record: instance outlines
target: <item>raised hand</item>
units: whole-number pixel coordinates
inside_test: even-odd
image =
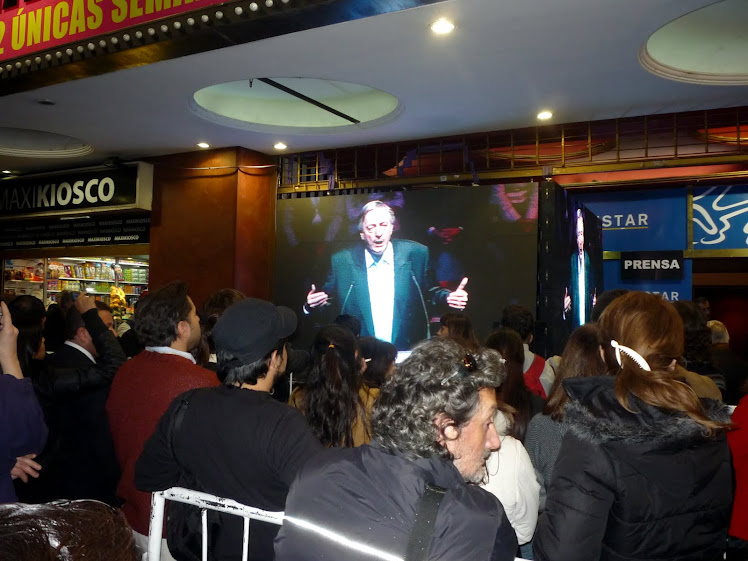
[[[310,290],[307,295],[306,304],[308,308],[314,308],[328,304],[329,297],[328,294],[323,291],[317,291],[316,287],[313,283]]]
[[[468,277],[464,277],[455,291],[451,292],[447,297],[447,303],[449,307],[460,310],[464,310],[468,302],[468,292],[464,290],[468,281]]]
[[[96,307],[94,298],[90,297],[84,293],[80,293],[77,298],[75,305],[76,309],[82,314]]]
[[[10,374],[19,379],[23,378],[17,352],[17,343],[18,329],[13,325],[11,316],[5,302],[0,302],[0,313],[2,314],[0,318],[0,374]]]

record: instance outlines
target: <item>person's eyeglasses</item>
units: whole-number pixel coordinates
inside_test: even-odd
[[[462,359],[462,362],[456,371],[445,378],[440,382],[443,386],[450,380],[456,376],[463,378],[465,378],[477,370],[477,363],[475,357],[470,352],[466,352]]]

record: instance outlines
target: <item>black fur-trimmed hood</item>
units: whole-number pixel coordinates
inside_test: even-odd
[[[580,438],[595,444],[602,444],[616,441],[628,444],[645,444],[650,443],[654,446],[674,445],[706,439],[703,427],[684,414],[669,412],[646,404],[632,396],[629,405],[636,413],[631,412],[622,407],[615,395],[615,378],[610,376],[597,377],[575,378],[564,381],[564,386],[571,397],[565,408],[565,420],[570,430]],[[721,422],[730,422],[729,408],[717,400],[701,399],[707,414],[711,419]]]

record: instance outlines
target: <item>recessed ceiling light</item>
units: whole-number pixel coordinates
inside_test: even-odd
[[[13,171],[9,170],[5,169],[7,170],[2,170],[2,173],[5,174],[11,174],[12,172]]]
[[[274,147],[276,150],[285,150],[287,147],[287,145],[282,142],[279,142],[275,144]]]
[[[436,34],[440,35],[447,34],[453,31],[455,26],[453,22],[450,21],[445,18],[441,18],[431,24],[430,29]]]
[[[553,115],[552,112],[546,110],[537,114],[537,118],[540,120],[546,120],[551,119]]]
[[[204,142],[201,142],[197,144],[198,147],[204,149],[210,148],[210,146],[208,143]]]

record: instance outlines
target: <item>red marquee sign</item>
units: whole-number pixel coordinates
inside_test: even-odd
[[[24,3],[20,2],[16,8],[7,9],[0,13],[0,61],[9,60],[52,49],[73,42],[77,42],[123,30],[131,27],[182,14],[213,5],[223,4],[226,0],[35,0]]]

